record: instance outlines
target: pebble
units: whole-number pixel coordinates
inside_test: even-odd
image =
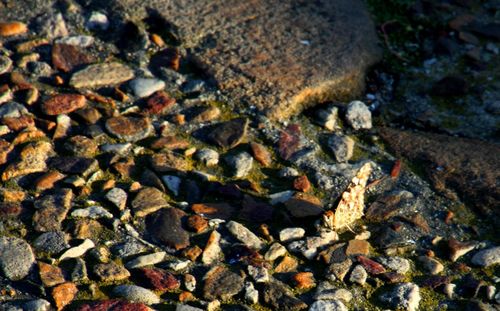
[[[68,32],[65,21],[62,14],[60,12],[54,13],[56,12],[49,12],[44,14],[37,17],[36,20],[36,27],[40,36],[44,36],[48,39],[53,39],[67,36]]]
[[[189,274],[185,274],[184,277],[184,285],[187,291],[192,292],[196,289],[196,285],[197,283],[196,279],[193,275]]]
[[[175,271],[179,271],[184,270],[189,267],[192,263],[190,260],[173,260],[175,261],[170,261],[167,265],[167,267]]]
[[[327,143],[328,147],[333,154],[337,162],[341,163],[342,162],[347,162],[353,156],[354,146],[355,143],[353,139],[348,136],[342,135],[334,134],[329,137]]]
[[[70,45],[82,47],[83,48],[91,46],[94,42],[94,37],[87,35],[77,35],[73,36],[69,36],[60,38],[55,40],[55,43]]]
[[[180,304],[176,304],[176,306],[175,311],[203,311],[204,309],[193,307],[189,305]]]
[[[146,222],[147,229],[156,241],[169,248],[180,250],[190,246],[189,233],[182,226],[183,219],[186,215],[185,212],[179,209],[171,207],[169,208],[163,209],[151,215]]]
[[[475,265],[483,267],[487,267],[500,263],[500,246],[495,247],[484,250],[482,250],[478,252],[472,257],[471,262]]]
[[[71,137],[66,140],[64,144],[64,148],[72,154],[76,156],[93,157],[97,151],[98,146],[95,140],[86,137],[81,135],[77,135]]]
[[[450,299],[452,299],[453,298],[455,294],[456,284],[450,283],[446,284],[445,284],[443,288],[443,293]]]
[[[33,245],[36,251],[49,254],[56,254],[61,252],[69,247],[67,233],[60,231],[52,231],[50,232],[43,233],[34,240]]]
[[[273,261],[280,257],[285,256],[287,252],[286,248],[282,245],[278,243],[273,243],[269,248],[265,254],[264,256],[265,260],[269,261]]]
[[[331,131],[335,130],[337,126],[338,118],[338,108],[334,106],[332,106],[325,109],[321,109],[317,111],[315,120],[314,121],[320,125]]]
[[[356,265],[354,269],[353,269],[349,278],[349,280],[350,282],[358,284],[362,286],[365,284],[368,276],[368,274],[364,268],[360,265]]]
[[[61,224],[70,208],[73,197],[73,192],[69,189],[62,189],[53,194],[40,197],[35,203],[36,210],[32,218],[34,229],[41,232],[56,231],[61,231]]]
[[[363,102],[359,101],[354,101],[349,103],[347,107],[346,116],[347,121],[353,129],[357,130],[362,129],[372,129],[372,118],[371,113],[369,109]]]
[[[157,79],[145,78],[137,78],[129,82],[130,87],[135,96],[142,98],[147,97],[158,91],[165,89],[165,82],[161,80]]]
[[[316,300],[340,300],[346,303],[350,302],[353,298],[353,294],[349,290],[341,288],[337,288],[336,286],[331,283],[326,281],[319,284],[313,297]]]
[[[295,228],[288,228],[284,229],[279,232],[279,238],[281,242],[287,242],[300,239],[305,236],[305,231],[303,228],[297,227]]]
[[[85,239],[80,245],[70,248],[67,250],[60,256],[59,261],[70,258],[74,258],[79,257],[86,253],[89,250],[94,247],[95,247],[95,245],[93,241],[89,239]]]
[[[0,55],[0,74],[2,74],[9,71],[11,69],[13,61],[12,63],[12,61],[9,57],[4,55]]]
[[[413,283],[401,283],[396,285],[391,289],[387,292],[383,293],[380,297],[381,301],[388,304],[391,308],[398,308],[409,311],[415,311],[418,309],[419,303],[421,299],[419,287]]]
[[[132,210],[137,217],[143,217],[147,215],[169,206],[169,205],[165,198],[165,194],[156,188],[150,187],[143,187],[137,194],[131,203]]]
[[[110,24],[107,16],[101,12],[93,11],[90,15],[87,21],[86,26],[89,30],[103,30],[103,31],[108,29]]]
[[[365,255],[365,256],[369,254],[370,244],[365,240],[358,240],[354,239],[349,241],[346,250],[346,255],[350,256],[353,255]]]
[[[154,133],[154,129],[151,122],[148,118],[141,118],[133,117],[120,116],[116,117],[110,118],[105,123],[106,130],[117,138],[122,139],[129,142],[133,142],[141,140],[149,136]]]
[[[112,214],[101,206],[89,206],[91,207],[80,209],[75,209],[71,214],[71,216],[75,217],[88,218],[94,219],[105,218],[109,219],[113,218],[113,214]]]
[[[50,163],[50,167],[59,171],[66,174],[76,175],[80,175],[86,177],[95,172],[99,169],[99,165],[97,160],[93,158],[80,157],[72,156],[65,156],[61,157],[52,157]]]
[[[281,169],[280,170],[278,173],[279,177],[285,178],[296,177],[300,176],[300,175],[299,171],[294,168],[289,167],[285,167]]]
[[[270,306],[274,310],[301,310],[307,308],[307,305],[302,301],[293,296],[292,292],[286,285],[282,283],[277,281],[273,281],[264,284],[261,291],[262,295],[262,300],[265,304]]]
[[[220,147],[229,149],[233,148],[242,142],[242,140],[246,137],[248,128],[249,120],[245,118],[238,118],[232,120],[217,124],[214,128],[208,135],[208,140],[212,143]]]
[[[25,33],[29,30],[28,29],[27,25],[21,22],[15,21],[11,22],[0,22],[0,36],[4,37],[20,35]]]
[[[221,257],[223,253],[220,245],[221,235],[215,230],[211,232],[206,245],[203,251],[201,259],[202,263],[209,265],[216,263]]]
[[[253,157],[263,166],[266,167],[270,166],[272,162],[272,156],[268,149],[263,145],[259,143],[253,142],[251,142],[250,145]]]
[[[61,44],[55,43],[52,48],[52,63],[55,68],[64,72],[70,72],[74,69],[80,66],[89,64],[93,62],[93,58],[88,54],[87,55],[81,47],[73,45]]]
[[[132,144],[130,143],[120,143],[116,144],[104,144],[100,146],[100,149],[104,152],[115,153],[121,155],[125,155],[129,153],[132,149]]]
[[[228,164],[233,170],[233,176],[236,178],[243,178],[247,176],[251,170],[253,166],[253,159],[249,153],[245,152],[241,152],[236,155],[232,156],[227,156],[226,161]]]
[[[316,284],[314,276],[312,272],[301,272],[297,273],[292,276],[292,280],[295,285],[296,289],[308,289],[312,288],[316,286]]]
[[[245,289],[244,287],[245,293],[245,301],[249,304],[254,304],[258,303],[259,293],[254,287],[252,282],[245,282]]]
[[[65,282],[65,279],[61,268],[39,261],[38,263],[38,267],[40,279],[44,285],[44,286],[49,287],[51,287]]]
[[[183,181],[179,177],[171,175],[165,175],[161,177],[161,178],[167,188],[176,196],[178,196],[180,192],[181,182]]]
[[[125,209],[127,201],[128,196],[126,192],[123,189],[115,187],[106,193],[105,198],[121,211]]]
[[[419,256],[418,259],[424,270],[432,275],[434,275],[438,274],[444,270],[444,267],[442,263],[441,263],[437,260],[433,258],[425,256]]]
[[[167,113],[170,109],[176,102],[175,98],[170,97],[166,92],[162,91],[157,91],[151,96],[147,99],[146,106],[146,110],[151,114],[157,115],[161,115]]]
[[[35,262],[35,257],[29,244],[22,239],[14,237],[0,237],[0,268],[3,274],[9,279],[15,281],[23,279],[27,276]]]
[[[130,277],[130,272],[122,266],[112,262],[108,263],[98,264],[94,266],[94,274],[99,277],[100,280],[105,282],[120,281],[124,280]]]
[[[160,291],[169,290],[175,290],[180,287],[180,283],[174,275],[164,270],[155,268],[145,268],[137,270],[141,277],[143,283],[145,283],[145,286],[153,290],[162,290]]]
[[[348,311],[347,307],[340,301],[338,300],[320,300],[316,301],[309,307],[309,311]]]
[[[196,152],[195,157],[198,161],[200,161],[205,165],[211,167],[209,166],[214,166],[218,164],[219,162],[219,153],[216,151],[212,149],[204,148],[205,149],[201,149]]]
[[[253,280],[257,283],[264,283],[269,281],[270,279],[269,275],[269,271],[264,267],[250,265],[247,267],[249,275],[253,278]]]
[[[51,290],[52,298],[54,301],[58,311],[62,309],[72,301],[75,297],[78,291],[78,290],[77,286],[73,283],[69,282],[58,285]]]
[[[154,304],[160,303],[160,298],[153,292],[145,288],[139,286],[133,285],[119,285],[113,288],[112,293],[114,296],[121,297],[133,302],[139,302],[144,303],[149,305]]]
[[[29,113],[25,106],[21,104],[14,102],[8,102],[6,103],[1,105],[0,108],[0,117],[3,118],[18,118]]]
[[[163,252],[158,252],[146,255],[140,256],[126,263],[125,266],[129,269],[139,268],[141,267],[158,264],[158,263],[163,262],[166,258],[166,252],[161,251]],[[129,254],[132,255],[134,254]]]
[[[103,63],[101,64],[94,64],[89,66],[74,73],[71,78],[69,84],[76,88],[95,88],[108,85],[116,85],[134,78],[134,72],[128,67],[120,63]]]
[[[234,221],[229,221],[226,226],[233,236],[237,239],[242,243],[249,247],[254,249],[259,250],[266,244],[261,241],[258,237],[243,225]]]
[[[389,269],[401,274],[405,274],[409,271],[411,267],[410,262],[409,260],[401,257],[393,256],[391,257],[377,257],[376,260],[383,265]]]
[[[215,266],[205,274],[204,280],[203,293],[203,298],[210,300],[220,299],[224,301],[229,299],[240,292],[243,288],[244,284],[244,279],[237,274],[232,272],[227,268],[223,266]]]

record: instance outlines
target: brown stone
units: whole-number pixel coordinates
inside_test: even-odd
[[[203,251],[199,246],[195,245],[195,246],[187,248],[182,251],[182,256],[183,256],[194,262],[202,253]]]
[[[453,238],[452,238],[448,241],[449,259],[453,262],[455,262],[459,258],[469,252],[473,250],[477,245],[477,243],[473,242],[461,242]]]
[[[204,218],[202,216],[196,215],[192,215],[191,217],[190,215],[187,221],[187,227],[191,230],[196,233],[199,233],[205,231],[208,227],[208,221]]]
[[[208,107],[203,107],[198,111],[196,113],[190,120],[190,122],[195,122],[199,123],[212,121],[216,119],[220,116],[221,112],[219,108],[212,106],[206,106]]]
[[[36,190],[41,190],[52,189],[54,186],[54,184],[65,177],[65,175],[57,171],[51,171],[46,173],[40,177],[35,181],[35,186]]]
[[[138,275],[140,275],[141,282],[144,283],[144,286],[151,289],[164,291],[165,290],[177,290],[180,286],[180,281],[171,273],[161,269],[153,268],[143,268],[138,270]]]
[[[373,275],[375,275],[383,273],[386,271],[384,267],[380,264],[364,256],[361,256],[361,255],[356,257],[357,261],[364,267],[367,272]]]
[[[196,298],[192,293],[187,291],[184,291],[179,294],[179,298],[178,298],[180,302],[191,301],[197,300],[196,299]]]
[[[300,140],[301,132],[299,124],[290,124],[285,130],[281,131],[280,136],[278,143],[278,150],[280,157],[284,160],[288,160],[299,150],[300,146]]]
[[[306,192],[308,192],[311,188],[311,184],[306,175],[302,175],[304,176],[300,176],[294,179],[293,184],[293,188],[299,191]]]
[[[283,257],[283,258],[275,268],[274,271],[277,273],[284,273],[294,271],[298,266],[298,261],[293,258],[287,255]]]
[[[155,188],[151,187],[143,187],[137,194],[131,203],[132,209],[134,213],[137,217],[143,217],[158,210],[162,208],[168,207],[169,205],[165,198],[165,194],[159,190]]]
[[[5,37],[18,35],[26,33],[28,29],[27,25],[21,22],[17,22],[16,21],[12,22],[0,22],[0,36]]]
[[[113,135],[120,139],[133,142],[143,139],[151,135],[154,131],[153,127],[149,118],[141,118],[122,116],[114,117],[108,119],[105,124],[106,129]]]
[[[180,155],[178,155],[172,152],[166,151],[168,152],[157,153],[151,156],[150,160],[153,168],[156,172],[163,173],[175,171],[186,171],[188,168],[188,164],[186,160]]]
[[[85,239],[89,238],[92,239],[98,237],[103,230],[103,226],[96,220],[90,219],[79,219],[75,221],[75,222],[71,232],[74,237],[78,239]]]
[[[168,111],[170,107],[172,107],[176,102],[175,98],[170,97],[165,91],[157,91],[147,99],[146,105],[146,109],[148,113],[156,115],[161,115]]]
[[[33,117],[28,115],[23,115],[17,118],[7,117],[2,118],[2,122],[9,127],[10,130],[17,131],[21,130],[28,127],[32,127],[35,125]]]
[[[94,273],[98,276],[101,281],[121,281],[130,278],[130,272],[124,267],[113,262],[109,262],[111,263],[106,263],[98,264],[94,266]]]
[[[179,149],[184,149],[188,148],[190,144],[189,141],[182,139],[176,138],[178,137],[171,135],[173,136],[169,136],[157,138],[151,143],[150,147],[155,150],[166,149],[170,150]]]
[[[350,256],[351,255],[368,255],[369,253],[370,244],[365,240],[350,240],[347,246],[346,251],[346,255]]]
[[[171,207],[169,208],[163,209],[149,216],[146,222],[148,231],[158,243],[165,245],[166,247],[178,250],[184,249],[190,245],[189,233],[184,229],[182,224],[184,220],[182,219],[186,216],[185,212],[179,209]]]
[[[224,122],[220,123],[214,126],[214,127],[208,135],[208,140],[212,143],[220,147],[229,149],[233,148],[242,142],[242,140],[246,137],[249,121],[248,119],[244,118],[237,118]]]
[[[26,197],[26,193],[24,191],[11,189],[6,188],[2,188],[0,192],[2,198],[4,202],[19,202],[23,201]]]
[[[60,189],[59,191],[53,194],[46,195],[36,200],[35,205],[36,210],[33,216],[33,226],[35,230],[40,232],[57,231],[61,231],[61,223],[65,218],[70,208],[73,197],[73,193],[71,189]]]
[[[75,67],[82,65],[91,63],[93,61],[91,56],[83,52],[82,48],[77,46],[64,44],[55,43],[52,48],[52,62],[55,68],[60,70],[66,72],[72,71]]]
[[[232,215],[233,215],[235,211],[235,207],[226,203],[202,203],[198,204],[193,204],[191,208],[193,212],[194,212],[208,218],[230,219]]]
[[[308,289],[312,288],[316,286],[314,276],[312,272],[301,272],[297,273],[292,276],[292,280],[295,284],[295,287],[299,289]]]
[[[73,283],[68,282],[63,284],[59,285],[52,289],[52,297],[58,310],[62,309],[67,305],[75,298],[76,294],[78,291],[77,286]]]
[[[45,114],[50,115],[67,114],[85,106],[86,100],[84,96],[79,94],[60,94],[54,96],[48,100],[43,103],[42,108]]]
[[[102,115],[96,108],[90,107],[87,107],[80,109],[75,112],[76,115],[87,124],[92,125],[90,124],[95,124],[102,116]]]
[[[284,203],[287,209],[293,217],[300,218],[315,216],[318,216],[324,213],[320,199],[312,195],[304,193],[296,193],[292,198],[288,200]]]
[[[21,152],[18,158],[18,161],[9,165],[2,173],[2,180],[5,181],[18,176],[21,176],[33,173],[42,172],[46,170],[47,166],[46,162],[49,156],[53,154],[53,150],[52,146],[49,142],[43,141],[39,141],[28,144],[24,147]]]
[[[14,146],[9,142],[5,140],[1,139],[0,140],[0,165],[3,164],[5,164],[7,161],[8,154],[13,150]]]
[[[65,282],[65,279],[62,270],[58,267],[42,262],[39,261],[38,264],[40,278],[45,287],[51,287]]]
[[[259,143],[253,142],[251,142],[250,145],[253,157],[262,165],[267,168],[272,162],[272,156],[268,149],[263,145]]]

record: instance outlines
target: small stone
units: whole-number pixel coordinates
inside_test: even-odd
[[[337,126],[338,118],[338,108],[334,106],[332,106],[325,109],[321,109],[317,111],[315,120],[314,121],[318,124],[322,126],[331,131],[335,130]]]
[[[356,257],[357,260],[366,270],[368,272],[371,274],[376,275],[382,273],[386,271],[384,267],[380,264],[364,256],[361,256],[361,255]]]
[[[372,129],[372,118],[371,113],[369,109],[363,102],[359,101],[353,101],[347,106],[346,117],[347,121],[351,126],[354,130],[365,129]]]
[[[89,253],[93,259],[100,263],[108,263],[110,260],[110,256],[111,254],[108,248],[104,246],[100,246],[90,250]]]
[[[346,303],[350,302],[353,298],[353,294],[348,290],[342,288],[338,288],[329,282],[322,282],[317,288],[313,298],[316,300],[340,300]]]
[[[142,287],[137,286],[133,285],[117,285],[112,291],[113,296],[121,297],[133,302],[139,302],[144,303],[149,305],[154,304],[160,303],[160,298],[156,294],[149,290]]]
[[[380,296],[380,300],[388,305],[393,308],[398,308],[409,311],[415,311],[418,309],[419,303],[421,299],[419,288],[416,284],[412,283],[400,283],[392,288],[389,292],[384,293]]]
[[[175,104],[176,100],[168,95],[165,91],[157,91],[152,94],[147,100],[146,105],[146,110],[151,114],[157,115],[161,115],[165,113]]]
[[[298,267],[298,261],[293,258],[287,255],[281,260],[281,262],[275,267],[274,271],[277,273],[285,273],[293,271]]]
[[[127,201],[128,196],[126,192],[123,189],[119,188],[112,188],[111,190],[106,193],[105,198],[121,211],[125,209]]]
[[[176,196],[178,196],[180,191],[180,188],[182,180],[179,177],[170,175],[165,175],[161,177],[161,178],[167,188]]]
[[[59,231],[52,231],[41,234],[39,237],[37,237],[33,243],[33,245],[36,251],[49,254],[56,254],[70,247],[69,246],[66,233]]]
[[[192,292],[196,289],[196,285],[197,283],[196,279],[193,275],[189,274],[185,274],[184,277],[184,285],[187,290],[191,292]]]
[[[69,36],[60,38],[55,41],[56,43],[68,45],[78,46],[83,48],[91,46],[94,42],[94,37],[86,35],[77,35],[73,36]]]
[[[240,144],[247,134],[247,130],[249,121],[245,118],[238,118],[225,122],[217,124],[213,130],[209,133],[208,137],[209,141],[218,146],[224,148],[230,149]]]
[[[270,306],[274,310],[301,310],[307,308],[307,305],[302,301],[293,296],[292,292],[287,286],[279,282],[275,281],[271,282],[265,283],[262,289],[262,299],[265,304]]]
[[[170,206],[164,197],[166,195],[156,188],[150,187],[143,187],[137,194],[131,203],[132,209],[134,213],[137,217],[143,217],[158,210]]]
[[[193,232],[198,233],[205,231],[208,227],[208,221],[204,218],[198,215],[193,215],[189,217],[187,221],[187,227],[193,231]]]
[[[189,236],[188,232],[182,227],[182,218],[186,215],[182,210],[175,208],[166,208],[168,209],[163,209],[148,217],[146,224],[147,224],[147,229],[154,237],[158,242],[170,248],[177,250],[184,249],[190,245]]]
[[[37,17],[36,20],[38,35],[47,37],[48,39],[52,39],[60,37],[68,36],[68,31],[63,16],[60,12],[55,13],[53,12],[48,12],[44,14]]]
[[[36,190],[40,191],[43,190],[51,189],[54,187],[55,183],[61,180],[66,176],[57,171],[52,171],[43,175],[36,180],[35,185]]]
[[[109,219],[113,218],[113,214],[112,214],[101,206],[91,206],[87,208],[78,209],[74,209],[70,216],[77,218],[89,218],[94,219],[105,218]]]
[[[249,265],[247,268],[249,274],[253,279],[256,283],[262,283],[269,282],[269,272],[265,267]]]
[[[212,231],[210,235],[206,245],[203,251],[201,260],[203,264],[210,265],[215,263],[222,257],[223,253],[220,244],[221,235],[216,231]]]
[[[482,250],[476,253],[472,258],[471,262],[475,265],[483,267],[487,267],[500,263],[500,246],[495,247],[484,250]]]
[[[90,125],[92,125],[96,123],[101,119],[102,115],[96,108],[90,107],[87,106],[74,112],[74,114],[77,118],[82,120],[85,124]]]
[[[265,260],[269,261],[273,261],[280,257],[285,256],[287,252],[286,248],[282,245],[278,243],[273,243],[264,256]]]
[[[367,241],[363,240],[350,240],[347,246],[346,253],[346,255],[350,256],[353,255],[365,255],[365,256],[369,254],[369,249],[370,245]]]
[[[93,241],[89,239],[85,239],[80,245],[70,248],[67,250],[60,256],[59,261],[70,258],[76,258],[81,256],[87,252],[89,250],[95,246],[95,245]]]
[[[57,170],[61,171],[63,173],[75,175],[80,175],[86,177],[95,172],[99,169],[99,164],[97,160],[93,158],[80,157],[74,156],[58,156],[50,159],[50,167]]]
[[[461,242],[453,238],[452,238],[448,241],[449,255],[450,259],[452,262],[456,262],[459,258],[472,250],[477,246],[477,243],[473,242]]]
[[[352,260],[348,258],[342,261],[332,263],[328,268],[328,272],[333,274],[337,279],[343,281],[345,277],[351,268],[352,264]]]
[[[94,11],[90,14],[90,15],[87,21],[86,26],[89,30],[107,30],[109,27],[109,21],[106,15],[100,12]]]
[[[216,266],[209,270],[206,274],[204,278],[203,295],[204,298],[209,300],[220,299],[224,301],[229,299],[240,292],[242,290],[244,283],[244,279],[237,274],[232,272],[224,266]]]
[[[251,282],[245,282],[245,289],[244,287],[245,293],[245,301],[250,304],[254,304],[258,303],[258,299],[259,295],[258,291],[256,290]]]
[[[51,294],[56,306],[58,310],[62,309],[72,301],[75,297],[78,291],[78,290],[77,286],[73,283],[68,282],[57,286],[53,288]]]
[[[393,257],[378,257],[377,260],[379,262],[386,267],[398,273],[402,274],[406,274],[410,269],[411,265],[410,266],[410,261],[407,259],[395,256],[391,256]]]
[[[231,166],[234,172],[233,175],[236,178],[243,178],[248,175],[252,168],[253,164],[253,158],[246,152],[241,152],[236,155],[227,157],[226,161],[230,167]]]
[[[1,22],[0,25],[0,36],[4,37],[20,35],[25,33],[29,30],[28,29],[27,25],[21,22],[13,21],[15,22]]]
[[[313,273],[309,272],[301,272],[294,274],[292,277],[293,282],[295,283],[295,287],[299,289],[309,289],[316,286],[316,285]]]
[[[42,262],[39,261],[38,264],[40,280],[41,280],[44,286],[49,287],[60,284],[65,282],[65,279],[62,270],[58,267]]]
[[[278,177],[285,178],[296,177],[300,176],[300,175],[299,171],[294,168],[289,167],[285,167],[280,170],[278,174],[280,176]]]
[[[338,300],[320,300],[316,301],[310,306],[309,311],[348,311],[347,307],[340,301]]]
[[[191,208],[193,212],[207,218],[212,219],[223,219],[225,220],[230,219],[236,210],[233,206],[226,203],[201,203],[197,204],[193,204]]]
[[[233,221],[229,221],[227,225],[228,230],[232,233],[234,237],[247,246],[254,249],[259,250],[265,245],[257,236],[248,229],[239,223]]]
[[[157,79],[141,78],[136,78],[130,82],[130,87],[135,96],[140,98],[147,97],[158,91],[165,89],[165,82],[161,80]]]
[[[368,276],[368,274],[365,269],[361,265],[357,265],[352,271],[350,276],[349,279],[350,282],[358,284],[362,286],[366,283],[366,280]]]
[[[47,159],[54,153],[52,145],[48,142],[44,141],[37,141],[28,144],[24,147],[18,157],[18,160],[14,163],[10,164],[2,173],[2,180],[5,181],[18,176],[21,176],[33,173],[42,172],[46,171],[47,167]]]
[[[145,287],[149,288],[153,290],[162,290],[160,291],[169,290],[174,290],[180,288],[180,283],[174,275],[164,270],[155,268],[143,268],[138,270],[138,274],[139,274]]]
[[[450,283],[444,285],[443,292],[449,299],[451,299],[453,298],[455,294],[456,284]]]
[[[254,157],[256,161],[258,161],[262,166],[267,167],[271,165],[272,161],[272,156],[269,150],[263,145],[259,143],[253,142],[251,142],[250,145],[253,157]]]
[[[172,152],[164,152],[160,153],[156,153],[152,155],[150,159],[151,165],[156,172],[165,173],[175,171],[186,171],[188,168],[188,164],[186,160],[178,155]]]
[[[94,88],[109,85],[116,85],[131,79],[135,76],[133,72],[129,67],[119,63],[104,63],[91,65],[73,74],[70,80],[70,85],[76,88]]]
[[[18,118],[29,113],[25,106],[21,104],[14,102],[9,102],[2,104],[0,107],[0,117],[3,118]]]
[[[32,218],[34,229],[39,232],[60,231],[62,222],[65,218],[71,206],[71,202],[73,198],[73,192],[69,189],[62,189],[53,194],[44,196],[38,199],[35,203],[36,210]]]
[[[310,191],[311,187],[311,184],[306,175],[302,175],[304,176],[300,176],[294,179],[293,184],[293,188],[299,191],[306,192]]]
[[[298,218],[302,218],[309,217],[318,216],[324,213],[320,199],[310,194],[302,193],[296,193],[293,197],[284,202],[285,206],[292,216]]]
[[[288,228],[281,230],[279,233],[279,238],[281,242],[287,242],[295,240],[302,238],[305,234],[305,230],[302,228]]]
[[[151,122],[148,118],[139,118],[133,117],[119,116],[108,119],[105,124],[106,130],[118,138],[126,141],[133,142],[141,140],[151,135],[154,131]]]
[[[418,259],[424,270],[432,275],[434,275],[438,274],[444,270],[444,267],[442,263],[441,263],[437,260],[433,258],[425,256],[419,256]]]
[[[87,268],[84,260],[80,258],[73,258],[75,259],[71,260],[74,264],[73,267],[70,272],[70,280],[74,282],[88,281],[88,277]]]
[[[205,148],[197,151],[195,155],[196,159],[202,162],[204,165],[209,166],[214,166],[218,164],[219,160],[219,153],[216,151],[212,149]]]
[[[181,304],[177,304],[175,310],[176,311],[203,311],[204,309],[194,307],[187,305]]]
[[[35,257],[30,246],[22,239],[14,237],[0,237],[0,268],[4,276],[11,280],[16,281],[20,280],[26,277],[35,262]]]
[[[61,115],[57,115],[57,125],[53,135],[54,140],[66,137],[68,134],[70,130],[72,121],[70,117],[64,114],[59,114]]]
[[[119,281],[124,280],[130,277],[130,272],[122,266],[112,262],[110,263],[97,264],[94,268],[93,272],[94,270],[95,275],[99,277],[100,280],[105,282],[112,281]]]
[[[195,246],[189,247],[183,250],[181,254],[184,257],[192,261],[193,262],[195,262],[199,256],[203,253],[203,250],[199,247],[196,244]]]
[[[11,70],[12,66],[12,61],[9,57],[4,55],[0,55],[0,74],[3,74]],[[8,89],[7,97],[11,97],[8,100],[12,99],[12,92],[10,92],[10,89]],[[2,100],[2,102],[5,102],[7,100]]]
[[[221,112],[219,108],[217,107],[209,106],[205,106],[207,107],[200,107],[199,111],[196,111],[195,115],[190,119],[190,122],[194,122],[198,123],[209,122],[216,119],[220,116]]]
[[[90,56],[82,51],[81,47],[73,45],[61,44],[55,43],[52,48],[52,62],[55,68],[64,72],[68,72],[72,71],[76,67],[88,64],[94,60]]]
[[[286,129],[280,132],[280,137],[278,143],[278,151],[281,158],[286,161],[290,159],[301,147],[301,132],[299,124],[289,124]]]
[[[96,141],[87,137],[80,135],[69,137],[64,144],[65,149],[73,154],[73,155],[78,156],[89,157],[93,157],[97,151],[98,147]]]
[[[328,138],[328,149],[332,152],[334,156],[336,161],[340,163],[349,161],[353,155],[354,145],[355,143],[353,139],[348,136],[334,134]]]
[[[161,251],[163,252],[158,252],[146,255],[140,256],[128,262],[127,262],[125,266],[129,269],[139,268],[141,267],[158,264],[158,263],[163,262],[166,258],[166,252]]]
[[[156,150],[167,149],[165,150],[185,149],[189,148],[190,144],[187,140],[180,139],[174,136],[170,135],[171,136],[168,136],[157,138],[151,143],[150,148]]]

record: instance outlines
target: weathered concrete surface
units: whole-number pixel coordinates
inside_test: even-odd
[[[220,89],[234,101],[253,106],[275,118],[283,118],[294,114],[316,103],[334,99],[342,100],[359,96],[363,89],[365,70],[379,59],[381,55],[372,21],[361,0],[159,0],[114,0],[108,7],[112,7],[112,12],[136,21],[142,20],[154,9],[173,25],[185,47],[191,48],[198,63],[214,77]]]

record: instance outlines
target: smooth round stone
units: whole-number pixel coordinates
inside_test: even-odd
[[[132,142],[138,141],[147,137],[151,135],[154,130],[150,120],[146,118],[139,118],[133,117],[120,116],[111,118],[106,121],[105,126],[108,132],[120,139]]]
[[[93,12],[92,12],[87,22],[86,27],[91,30],[107,30],[109,26],[109,22],[108,18],[105,14],[95,11]]]
[[[112,292],[114,296],[121,297],[133,302],[141,302],[149,305],[156,304],[160,302],[160,298],[156,294],[149,290],[142,287],[137,286],[133,285],[119,285],[114,288]]]
[[[0,237],[0,268],[2,272],[8,279],[16,281],[22,279],[27,276],[31,268],[35,262],[35,257],[28,243],[22,239],[14,237]]]
[[[135,96],[142,98],[152,95],[155,92],[161,90],[165,88],[165,82],[161,80],[157,79],[140,78],[136,78],[130,82],[130,86]]]

